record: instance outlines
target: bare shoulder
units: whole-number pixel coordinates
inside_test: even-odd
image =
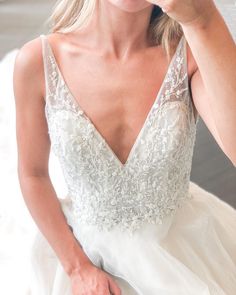
[[[35,38],[31,40],[30,40],[24,44],[23,45],[19,50],[17,57],[18,61],[20,61],[21,64],[28,65],[33,61],[36,62],[36,63],[41,61],[41,51],[42,47],[41,44],[41,40],[40,36],[39,36]]]
[[[48,33],[46,36],[50,43],[52,43],[52,44],[57,42],[59,41],[63,41],[63,39],[65,35],[64,33],[55,32],[53,33]],[[69,35],[68,32],[67,35]]]
[[[44,76],[44,71],[42,51],[42,44],[40,36],[27,42],[20,48],[17,54],[15,59],[14,70],[14,85],[21,85],[21,87],[33,88],[36,94],[37,93],[44,97],[44,89],[45,85]]]
[[[40,36],[25,43],[18,51],[15,61],[13,75],[13,87],[15,100],[16,122],[17,147],[18,151],[18,173],[25,175],[32,175],[36,176],[41,175],[48,175],[48,162],[50,147],[50,139],[48,133],[48,128],[45,113],[45,100],[43,95],[44,79],[44,68],[42,52],[42,44]]]
[[[54,32],[55,33],[50,33],[46,35],[48,41],[50,46],[52,49],[55,56],[59,55],[60,51],[64,45],[67,45],[68,41],[69,39],[70,41],[70,33],[66,33]]]

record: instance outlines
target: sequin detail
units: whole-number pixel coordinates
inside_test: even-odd
[[[136,230],[145,222],[162,224],[164,218],[173,214],[184,202],[190,198],[189,187],[192,158],[198,119],[194,118],[193,105],[190,95],[187,71],[185,38],[182,37],[170,64],[158,96],[153,105],[131,151],[127,163],[123,166],[109,147],[106,142],[72,96],[60,72],[51,48],[45,35],[40,35],[42,39],[44,65],[46,84],[46,99],[45,112],[48,124],[48,130],[53,151],[58,158],[61,164],[68,190],[68,197],[71,202],[71,210],[73,218],[67,221],[74,228],[78,223],[96,226],[100,230],[108,230],[115,226],[132,234]]]

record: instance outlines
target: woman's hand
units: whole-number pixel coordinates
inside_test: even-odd
[[[203,25],[208,22],[209,18],[213,15],[217,8],[213,0],[146,0],[149,2],[159,6],[163,11],[168,14],[168,16],[175,20],[182,25]]]
[[[91,263],[86,263],[80,271],[74,272],[70,275],[72,290],[72,295],[121,295],[121,291],[114,280],[110,277],[108,273],[105,272]]]

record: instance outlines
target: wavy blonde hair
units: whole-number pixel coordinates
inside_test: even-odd
[[[91,16],[92,16],[95,5],[97,0],[57,0],[53,7],[52,13],[45,23],[49,24],[50,30],[49,28],[50,33],[60,32],[63,33],[71,32],[84,26],[88,23]],[[178,43],[183,34],[182,29],[178,22],[172,19],[160,9],[161,8],[155,5],[154,4],[150,20],[149,31],[149,35],[151,39],[157,45],[161,45],[165,51],[169,61],[175,51]]]

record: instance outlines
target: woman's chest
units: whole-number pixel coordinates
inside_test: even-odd
[[[132,148],[140,132],[146,123],[149,113],[153,106],[157,101],[165,80],[168,66],[159,56],[159,67],[156,60],[153,62],[147,59],[141,62],[131,62],[127,65],[114,64],[103,66],[97,62],[92,72],[83,71],[85,66],[75,67],[75,72],[72,70],[66,83],[74,99],[90,120],[94,126],[121,162],[125,163]],[[189,76],[193,68],[188,67]],[[78,75],[78,68],[82,70]]]
[[[181,116],[188,122],[189,104],[188,77],[190,77],[192,69],[191,67],[192,63],[188,63],[188,68],[186,72],[186,61],[184,51],[180,41],[177,51],[169,64],[160,52],[155,51],[155,54],[144,55],[136,56],[125,63],[121,61],[117,61],[102,63],[98,60],[83,58],[81,63],[75,62],[74,64],[64,63],[63,68],[59,63],[59,70],[53,58],[53,66],[58,73],[55,77],[51,76],[53,84],[56,85],[56,89],[47,100],[50,101],[63,111],[67,109],[67,105],[71,106],[73,110],[83,112],[83,116],[79,116],[79,120],[74,120],[74,118],[69,116],[70,112],[66,114],[65,120],[63,120],[63,113],[59,110],[52,115],[54,124],[62,133],[61,139],[67,133],[62,131],[67,131],[69,137],[80,137],[74,131],[79,132],[83,129],[75,129],[79,122],[85,123],[85,130],[87,122],[95,130],[95,134],[99,136],[101,140],[106,142],[107,149],[114,154],[121,164],[126,163],[131,153],[140,142],[140,136],[143,141],[145,133],[152,134],[153,130],[146,132],[149,127],[159,123],[159,118],[163,112],[159,114],[159,109],[162,109],[163,101],[170,103],[171,106],[178,109],[174,116]],[[171,111],[166,104],[165,111],[166,115],[170,117]],[[157,127],[165,129],[163,125],[164,119]],[[70,120],[70,128],[65,128],[68,124]],[[48,112],[53,113],[53,108]],[[172,122],[176,122],[175,117]]]

